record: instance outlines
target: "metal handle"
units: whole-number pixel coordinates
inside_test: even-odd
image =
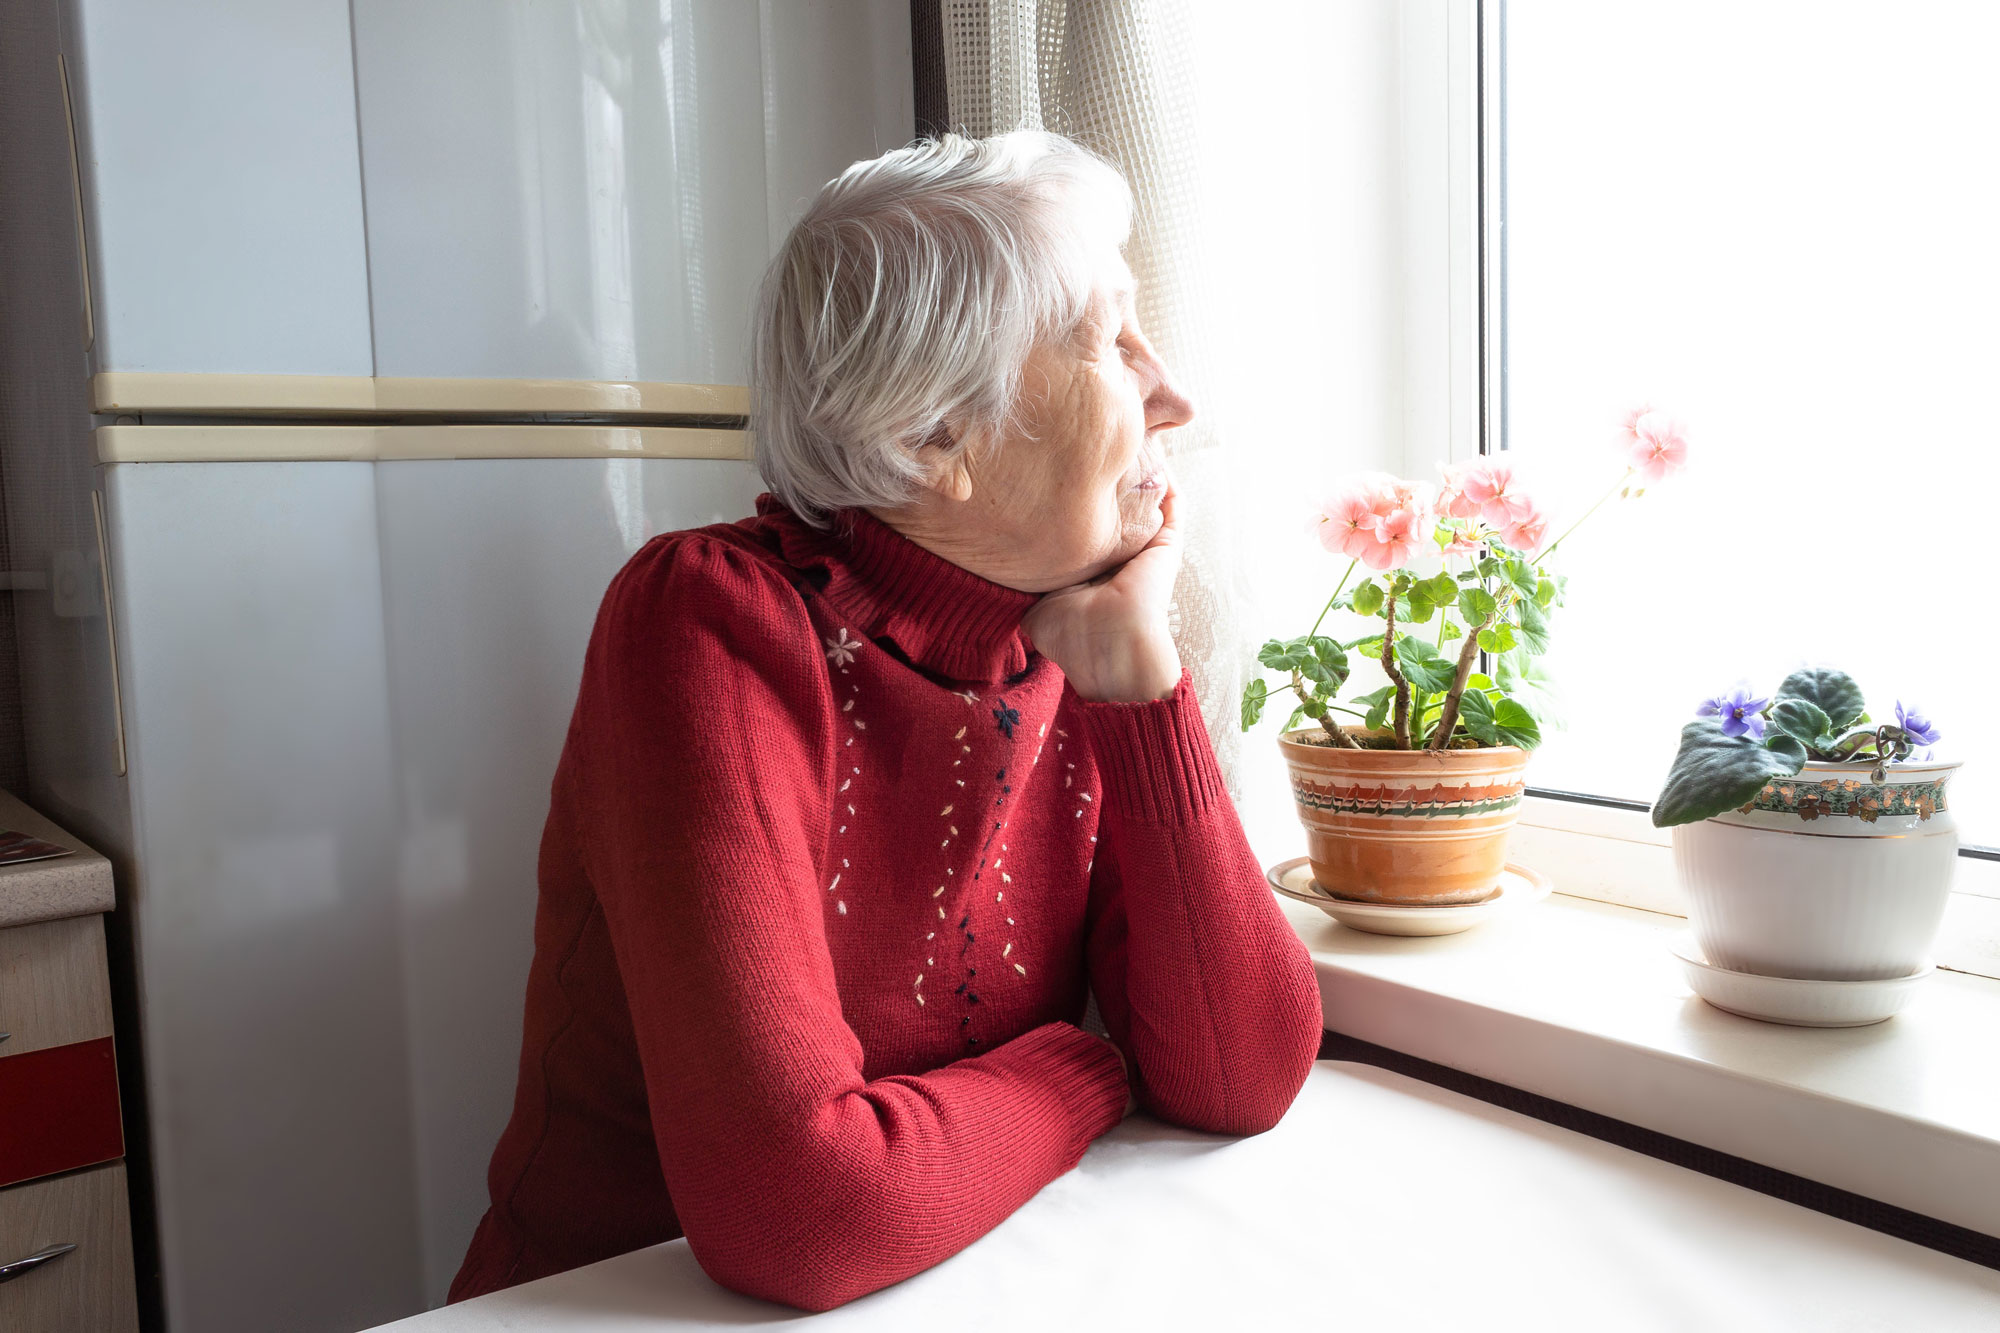
[[[77,1246],[71,1242],[48,1247],[34,1254],[10,1263],[0,1264],[0,1285],[9,1282],[75,1250]]]

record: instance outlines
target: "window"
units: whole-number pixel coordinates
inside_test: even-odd
[[[1483,180],[1489,217],[1488,446],[1507,449],[1560,516],[1580,513],[1623,467],[1610,438],[1624,410],[1648,399],[1687,421],[1691,466],[1635,503],[1613,500],[1562,550],[1570,598],[1547,663],[1563,689],[1566,725],[1537,755],[1533,778],[1543,788],[1650,802],[1697,702],[1743,679],[1765,692],[1804,660],[1839,665],[1858,677],[1878,718],[1902,699],[1921,704],[1946,732],[1939,753],[1972,760],[1954,781],[1954,808],[1966,843],[2000,846],[2000,720],[1985,685],[1999,640],[1989,578],[2000,473],[2000,416],[1986,398],[2000,362],[2000,247],[1992,240],[2000,189],[1989,146],[2000,123],[2000,87],[1989,68],[2000,41],[2000,7],[1920,0],[1887,10],[1742,0],[1607,5],[1598,0],[1486,0],[1488,152]]]

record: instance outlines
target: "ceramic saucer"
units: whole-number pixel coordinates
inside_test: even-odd
[[[1506,864],[1498,888],[1486,898],[1473,903],[1436,906],[1415,906],[1367,903],[1335,897],[1314,881],[1308,858],[1300,857],[1272,866],[1267,872],[1267,880],[1278,893],[1317,907],[1345,926],[1370,933],[1405,936],[1436,936],[1462,932],[1504,913],[1540,900],[1551,892],[1551,882],[1537,871],[1515,863]]]
[[[1727,969],[1708,962],[1690,930],[1674,935],[1669,946],[1681,964],[1688,985],[1707,1003],[1730,1013],[1759,1020],[1804,1027],[1859,1027],[1887,1020],[1903,1007],[1917,984],[1936,970],[1930,961],[1909,975],[1878,980],[1848,981],[1782,978]]]

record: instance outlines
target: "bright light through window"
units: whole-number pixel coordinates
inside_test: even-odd
[[[1684,417],[1692,449],[1689,470],[1636,501],[1614,501],[1562,548],[1570,595],[1547,666],[1562,684],[1568,726],[1538,754],[1531,780],[1544,787],[1650,801],[1698,700],[1745,680],[1765,693],[1800,663],[1840,665],[1858,678],[1877,718],[1892,715],[1898,697],[1921,704],[1946,734],[1938,753],[1965,760],[1952,801],[1966,842],[2000,846],[2000,712],[1991,701],[2000,619],[1992,572],[2000,521],[2000,415],[1991,399],[2000,365],[2000,182],[1992,147],[2000,134],[2000,6],[1935,0],[1884,7],[1713,0],[1608,5],[1601,0],[1515,0],[1504,14],[1504,443],[1572,515],[1622,466],[1609,438],[1625,409],[1647,399]]]

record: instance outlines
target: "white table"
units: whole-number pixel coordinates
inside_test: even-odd
[[[904,1282],[812,1319],[825,1329],[1006,1329],[1026,1333],[1090,1329],[1469,1329],[1743,1331],[2000,1330],[1999,1273],[1383,1070],[1321,1061],[1280,1127],[1250,1139],[1213,1138],[1134,1116],[1093,1144],[1081,1163],[966,1251]],[[684,1241],[676,1241],[386,1326],[400,1333],[485,1333],[497,1329],[627,1333],[780,1326],[809,1316],[722,1290],[703,1274]]]

